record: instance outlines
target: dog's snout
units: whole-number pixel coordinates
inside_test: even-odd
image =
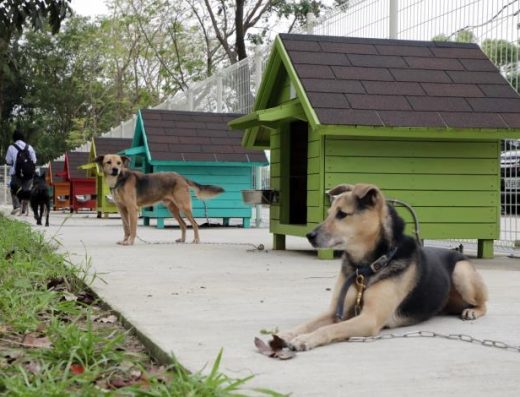
[[[314,230],[310,232],[306,235],[306,236],[310,243],[313,244],[314,244],[318,235],[318,233]]]
[[[119,169],[114,167],[113,169],[112,167],[112,176],[118,176],[119,172]]]

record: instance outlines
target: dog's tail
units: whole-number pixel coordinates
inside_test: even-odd
[[[213,185],[202,185],[188,179],[186,179],[189,186],[194,189],[197,197],[202,200],[209,199],[219,194],[224,192],[224,189],[221,187]]]

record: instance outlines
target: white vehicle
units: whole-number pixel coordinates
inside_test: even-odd
[[[520,205],[520,149],[511,150],[503,151],[500,158],[501,176],[501,201],[502,213],[517,213],[517,209]]]

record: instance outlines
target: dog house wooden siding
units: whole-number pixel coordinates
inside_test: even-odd
[[[200,184],[210,184],[223,187],[225,192],[205,202],[198,200],[192,191],[193,217],[198,218],[222,218],[224,224],[228,224],[231,217],[241,219],[243,227],[249,227],[252,209],[241,200],[241,190],[253,189],[253,167],[268,165],[265,153],[243,148],[241,144],[242,132],[231,131],[226,123],[239,115],[228,114],[192,112],[143,109],[138,114],[132,148],[123,152],[133,158],[132,167],[147,173],[175,171]],[[146,225],[153,218],[157,219],[157,227],[164,227],[164,219],[173,217],[161,203],[153,207],[143,208],[142,213]]]
[[[87,163],[89,158],[89,152],[74,152],[70,151],[65,154],[64,168],[65,172],[65,180],[70,183],[70,212],[76,212],[81,209],[95,210],[96,206],[96,181],[94,177],[88,175],[88,171],[80,168],[81,166]]]
[[[52,205],[54,210],[63,209],[70,209],[70,183],[64,179],[65,174],[64,161],[56,160],[49,162],[46,180],[49,186],[52,190]]]
[[[88,170],[88,176],[96,178],[96,209],[98,218],[104,215],[106,217],[111,213],[117,213],[118,211],[117,206],[110,200],[111,196],[110,189],[105,180],[104,174],[95,162],[95,158],[99,155],[118,153],[126,149],[131,147],[132,142],[132,138],[122,138],[96,137],[91,140],[92,141],[89,153],[89,163],[82,166],[81,168]]]
[[[303,35],[280,35],[275,41],[253,112],[231,122],[230,127],[246,129],[242,144],[249,148],[271,149],[271,187],[280,192],[279,203],[271,206],[270,225],[275,248],[284,249],[286,235],[303,236],[325,218],[329,202],[324,192],[340,183],[372,183],[381,187],[387,197],[403,200],[413,205],[419,217],[421,237],[425,239],[479,239],[479,256],[493,256],[493,240],[499,238],[500,204],[500,139],[520,137],[520,98],[480,49],[475,44],[406,41]],[[300,187],[291,179],[303,177],[292,172],[290,162],[295,150],[305,150],[307,163],[306,186]],[[306,198],[306,214],[292,221],[290,211],[298,196]],[[397,209],[408,222],[407,233],[414,232],[408,211]],[[320,252],[322,257],[330,256],[331,250]]]

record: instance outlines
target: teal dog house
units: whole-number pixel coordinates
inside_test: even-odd
[[[279,35],[275,41],[252,112],[231,122],[230,127],[245,130],[243,143],[245,148],[271,149],[271,188],[279,193],[279,200],[270,207],[270,230],[273,235],[275,249],[284,249],[286,235],[304,236],[325,218],[329,204],[325,191],[341,183],[371,183],[379,186],[387,197],[405,201],[414,207],[421,225],[421,237],[425,239],[477,239],[480,257],[493,257],[493,240],[499,239],[500,217],[500,139],[520,137],[520,97],[477,45],[464,43],[407,41],[307,35]],[[406,233],[413,233],[411,215],[398,209],[409,225]],[[319,253],[321,257],[331,257],[331,250]]]
[[[198,200],[192,191],[193,218],[223,218],[223,225],[228,225],[231,218],[241,218],[243,227],[249,227],[253,209],[242,201],[241,190],[253,189],[253,180],[254,168],[268,164],[265,153],[243,148],[241,144],[243,131],[231,131],[227,123],[239,115],[233,114],[207,113],[145,109],[138,112],[136,126],[131,148],[122,152],[132,158],[132,167],[146,173],[169,172],[174,171],[200,184],[210,184],[223,187],[225,192],[206,202]],[[142,214],[145,225],[149,225],[151,219],[156,219],[158,228],[164,227],[164,219],[173,217],[165,206],[159,204],[152,207],[142,208]]]

